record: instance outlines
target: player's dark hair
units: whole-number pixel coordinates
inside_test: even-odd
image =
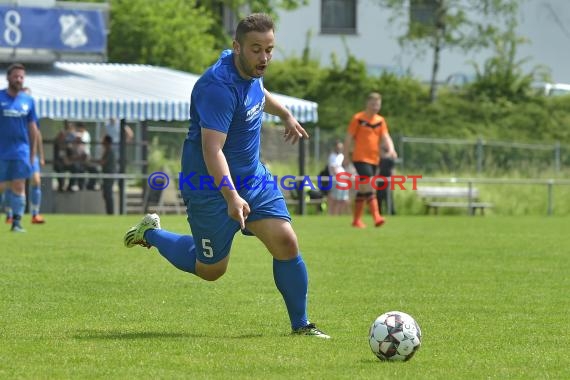
[[[272,19],[268,14],[260,13],[254,13],[241,20],[238,24],[236,30],[235,39],[241,44],[245,35],[250,32],[261,32],[274,31],[274,23]]]
[[[9,65],[6,72],[7,72],[7,75],[10,75],[12,71],[17,69],[26,71],[25,70],[25,66],[23,64],[19,63],[14,63]]]

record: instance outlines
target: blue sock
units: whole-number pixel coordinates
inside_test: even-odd
[[[11,190],[12,189],[7,188],[4,193],[4,198],[3,207],[7,217],[12,217],[13,215],[12,209],[11,200],[13,194]]]
[[[273,271],[275,283],[278,289],[281,293],[284,299],[289,315],[291,322],[292,329],[296,329],[308,325],[307,308],[308,276],[304,261],[300,254],[295,258],[287,261],[273,259]]]
[[[25,209],[25,204],[26,202],[25,195],[17,195],[13,193],[11,193],[10,198],[11,202],[11,206],[14,217],[14,219],[19,220],[23,214]]]
[[[193,237],[189,235],[183,235],[177,234],[161,229],[153,229],[146,231],[144,237],[146,241],[157,248],[162,256],[168,260],[173,265],[177,268],[183,271],[195,274],[196,254],[195,246]]]
[[[32,216],[36,216],[39,212],[41,201],[41,195],[42,195],[40,186],[32,186],[30,194],[30,207],[32,215]]]

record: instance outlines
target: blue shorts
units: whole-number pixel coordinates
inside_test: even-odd
[[[234,236],[240,229],[240,223],[230,218],[227,212],[227,203],[218,191],[219,196],[200,199],[196,197],[185,195],[184,199],[187,206],[188,220],[196,246],[196,256],[198,261],[207,264],[213,264],[223,259],[229,254]],[[239,190],[240,196],[248,202],[250,209],[250,213],[246,222],[250,222],[270,218],[277,218],[292,221],[281,191],[270,186],[263,186],[257,189],[249,190]],[[254,235],[246,229],[241,232],[246,235]]]
[[[21,179],[25,180],[30,177],[32,173],[32,169],[29,160],[0,160],[0,182],[3,182]]]
[[[37,156],[35,156],[32,166],[32,174],[37,173],[39,173],[41,168],[40,167],[39,157]]]

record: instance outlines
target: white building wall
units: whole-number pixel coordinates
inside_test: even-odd
[[[357,35],[332,35],[320,33],[321,0],[311,0],[308,5],[293,11],[280,11],[276,34],[277,49],[273,58],[277,60],[290,56],[301,56],[307,40],[307,32],[311,31],[312,35],[310,42],[311,56],[319,60],[324,67],[330,65],[332,52],[344,63],[346,58],[346,45],[352,54],[372,66],[378,66],[403,72],[410,72],[419,79],[426,80],[430,78],[433,59],[432,52],[428,51],[424,57],[417,57],[412,51],[403,51],[398,44],[397,36],[401,35],[405,25],[397,25],[389,23],[389,13],[376,4],[373,0],[358,0],[357,19]],[[530,44],[519,46],[519,59],[530,57],[527,68],[540,64],[547,66],[551,69],[553,81],[570,83],[570,0],[527,0],[521,3],[519,34],[530,40]],[[473,73],[472,60],[481,63],[492,54],[491,50],[468,54],[458,51],[443,50],[438,78],[442,80],[455,73]]]
[[[531,40],[531,43],[520,47],[520,57],[532,57],[532,64],[544,64],[551,69],[553,82],[570,83],[570,0],[526,0],[521,10],[521,22],[518,33]]]

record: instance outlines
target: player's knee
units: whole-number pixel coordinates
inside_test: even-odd
[[[197,275],[201,278],[207,281],[215,281],[224,275],[228,266],[197,266],[196,271]]]
[[[284,247],[286,247],[287,252],[294,258],[297,254],[299,250],[298,243],[297,239],[294,237],[289,237],[285,242]]]
[[[210,271],[205,273],[201,273],[200,276],[203,279],[207,281],[215,281],[222,277],[225,273],[225,270],[221,271]]]
[[[277,259],[287,260],[295,258],[298,254],[299,249],[297,240],[295,236],[288,236],[284,237],[279,245],[280,247],[279,252],[276,256],[274,253],[274,257],[279,258]]]

